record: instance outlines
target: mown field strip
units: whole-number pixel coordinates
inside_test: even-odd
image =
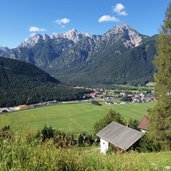
[[[136,103],[119,105],[119,104],[108,105],[103,103],[102,106],[97,106],[90,103],[65,104],[58,104],[58,105],[42,107],[28,110],[20,111],[12,113],[4,114],[0,116],[0,128],[1,128],[9,124],[12,129],[20,131],[27,127],[31,127],[35,129],[41,129],[46,125],[67,132],[77,133],[80,132],[87,132],[92,133],[94,123],[100,119],[111,109],[118,112],[127,120],[131,118],[139,120],[145,115],[147,114],[147,110],[155,105],[154,101],[153,103]]]

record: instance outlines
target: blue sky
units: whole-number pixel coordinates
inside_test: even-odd
[[[128,24],[132,26],[138,31],[143,34],[150,35],[157,34],[163,21],[165,14],[166,9],[170,1],[171,0],[0,0],[0,19],[1,23],[0,28],[0,45],[10,47],[10,48],[18,46],[24,39],[36,33],[46,34],[59,33],[64,32],[70,29],[75,28],[80,32],[88,32],[91,34],[103,34],[109,29],[116,25],[124,23]]]

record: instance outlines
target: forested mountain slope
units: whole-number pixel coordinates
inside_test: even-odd
[[[0,106],[13,106],[23,104],[37,103],[40,102],[52,100],[71,100],[80,99],[84,96],[85,91],[68,87],[62,84],[56,79],[52,77],[48,74],[34,65],[19,61],[11,59],[8,59],[0,57]]]

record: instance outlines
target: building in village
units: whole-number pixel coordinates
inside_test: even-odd
[[[138,126],[138,130],[139,129],[142,131],[140,132],[146,133],[148,131],[149,121],[149,117],[148,116],[144,116],[140,122]]]

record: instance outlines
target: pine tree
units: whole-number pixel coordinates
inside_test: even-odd
[[[159,145],[162,150],[171,150],[171,3],[170,3],[166,12],[164,23],[161,29],[159,37],[157,41],[157,56],[155,59],[155,64],[157,73],[155,77],[156,83],[156,92],[157,104],[155,108],[151,111],[151,118],[149,132],[150,138],[152,138],[155,143]]]

